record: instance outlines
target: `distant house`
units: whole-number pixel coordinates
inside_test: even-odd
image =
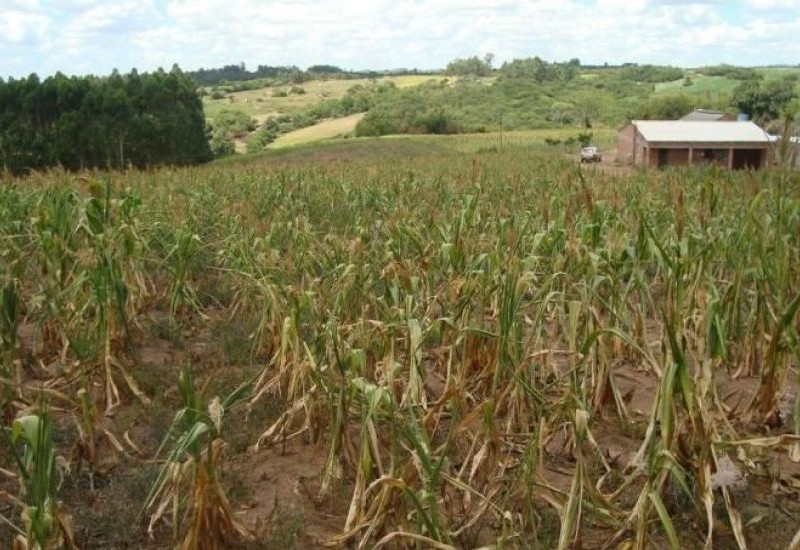
[[[699,108],[695,108],[693,111],[683,116],[680,120],[693,121],[730,121],[735,120],[733,116],[724,112]]]
[[[789,137],[789,147],[788,151],[789,159],[789,165],[796,169],[800,169],[800,136]],[[771,135],[770,139],[777,152],[781,147],[781,137],[776,135]]]
[[[728,169],[756,169],[765,167],[770,159],[770,137],[763,129],[751,122],[737,121],[703,121],[681,120],[675,121],[633,120],[619,132],[617,160],[624,164],[651,167],[657,167],[713,164]]]

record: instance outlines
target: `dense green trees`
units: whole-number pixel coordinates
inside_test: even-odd
[[[623,80],[638,82],[656,83],[674,81],[684,78],[684,69],[668,66],[628,64],[619,69],[618,76]]]
[[[785,108],[797,97],[796,89],[797,79],[792,76],[763,82],[757,80],[745,80],[734,90],[732,103],[741,111],[749,115],[752,119],[761,124],[766,124],[780,118],[784,113]]]
[[[188,164],[206,161],[211,157],[202,106],[194,83],[175,66],[168,72],[161,70],[148,74],[140,74],[135,70],[124,76],[115,71],[108,77],[67,77],[59,73],[42,81],[34,74],[22,79],[0,80],[0,168],[16,173],[58,165],[71,169],[98,167],[114,168],[160,164]]]
[[[220,87],[220,92],[231,92],[257,89],[271,85],[292,83],[297,84],[320,79],[350,79],[373,78],[389,75],[416,74],[426,74],[418,69],[396,69],[389,71],[359,71],[347,70],[337,66],[328,64],[318,64],[310,66],[304,71],[296,66],[279,66],[259,65],[255,70],[249,71],[243,63],[237,65],[227,65],[217,68],[201,69],[186,72],[199,86]],[[492,54],[488,54],[483,59],[489,59],[490,64]]]
[[[702,67],[696,70],[698,73],[708,76],[722,76],[737,80],[756,80],[762,78],[761,76],[755,69],[747,67],[741,67],[725,64],[718,65]]]
[[[531,58],[515,59],[510,62],[506,62],[500,67],[499,72],[502,76],[510,78],[525,78],[532,79],[538,82],[559,81],[567,81],[572,79],[578,74],[580,67],[580,63],[576,58],[566,63],[549,63],[537,57]]]
[[[492,70],[492,66],[493,54],[487,53],[482,60],[477,56],[465,58],[457,58],[448,63],[445,70],[445,74],[461,76],[487,76],[491,74]]]
[[[656,96],[642,103],[637,110],[635,118],[647,120],[674,120],[679,119],[688,113],[692,111],[695,106],[695,99],[686,95],[679,94],[675,95]]]
[[[307,73],[313,73],[321,75],[327,75],[340,74],[345,72],[344,70],[337,66],[325,64],[316,64],[318,65],[313,65],[307,68]]]
[[[207,69],[201,68],[195,71],[188,71],[186,74],[199,85],[208,86],[213,86],[225,82],[241,82],[260,79],[284,77],[292,81],[294,76],[303,72],[296,66],[277,66],[259,65],[255,71],[248,71],[244,63],[236,65],[232,64],[217,68],[211,68]]]

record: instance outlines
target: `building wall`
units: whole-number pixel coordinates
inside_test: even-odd
[[[658,156],[653,152],[655,151],[637,130],[635,133],[635,154],[636,164],[640,166],[646,166],[653,167],[657,166]]]
[[[638,157],[638,165],[643,166],[655,168],[659,167],[658,166],[658,149],[652,148],[646,146],[642,146],[642,150],[640,155]]]
[[[626,165],[633,164],[633,152],[634,144],[635,128],[633,124],[627,124],[618,134],[618,142],[616,158],[616,162]]]

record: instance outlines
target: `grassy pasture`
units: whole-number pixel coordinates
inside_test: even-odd
[[[308,107],[328,98],[339,98],[344,96],[347,90],[353,86],[366,83],[367,79],[343,80],[328,80],[310,81],[296,86],[305,90],[304,94],[289,93],[291,85],[228,93],[223,99],[213,99],[209,96],[204,97],[204,108],[207,118],[212,119],[220,111],[224,109],[233,109],[242,111],[251,116],[293,113]],[[286,97],[277,97],[273,94],[278,91],[287,93]]]
[[[740,83],[737,80],[721,76],[710,76],[694,73],[689,75],[693,83],[689,86],[684,86],[684,79],[663,83],[655,84],[655,90],[656,94],[663,95],[673,95],[679,93],[702,96],[705,95],[713,96],[724,93],[731,93],[735,87]]]
[[[296,85],[304,90],[304,94],[290,93],[293,85],[273,86],[252,90],[230,93],[221,99],[212,99],[210,95],[203,98],[204,110],[207,118],[212,119],[223,109],[238,110],[260,120],[266,117],[281,114],[290,114],[309,107],[326,99],[337,99],[343,97],[350,88],[359,84],[366,84],[371,81],[367,79],[332,79],[328,80],[315,80]],[[402,88],[416,86],[431,80],[441,80],[442,76],[430,75],[404,75],[379,78],[378,81],[392,82],[398,87]],[[273,94],[280,91],[288,94],[284,97],[277,97]]]
[[[692,85],[684,86],[684,78],[670,82],[655,84],[655,91],[656,95],[671,95],[682,93],[692,95],[713,97],[722,94],[731,94],[736,87],[740,84],[739,80],[723,76],[707,76],[691,71],[687,73],[692,81]],[[766,79],[776,79],[793,74],[800,75],[800,68],[756,68],[756,72]]]
[[[780,78],[784,76],[795,74],[794,75],[800,74],[800,67],[762,67],[754,69],[759,73],[763,75],[766,78]]]
[[[502,149],[497,134],[340,140],[320,146],[306,145],[194,167],[118,174],[42,173],[0,184],[0,351],[4,414],[19,425],[15,441],[0,447],[3,468],[38,479],[59,465],[60,484],[26,484],[41,491],[19,491],[19,480],[3,474],[0,490],[19,496],[0,512],[19,527],[23,512],[41,528],[25,535],[34,543],[66,538],[59,524],[31,511],[71,515],[79,547],[201,547],[200,540],[264,548],[318,547],[555,548],[735,548],[747,542],[786,548],[797,532],[800,420],[797,386],[800,270],[800,183],[796,176],[697,170],[611,172],[579,164],[542,143],[544,136],[573,136],[577,131],[508,133]],[[32,419],[52,419],[52,436],[26,437]],[[12,528],[3,522],[0,539],[12,540]]]
[[[451,135],[408,135],[384,136],[379,140],[418,144],[427,144],[455,152],[469,153],[506,148],[521,148],[546,149],[554,152],[577,153],[580,147],[578,144],[547,146],[544,139],[563,140],[574,138],[580,133],[589,132],[593,133],[593,143],[605,149],[615,148],[618,130],[610,128],[596,128],[588,129],[577,127],[510,131]],[[314,147],[318,145],[327,146],[326,141],[333,141],[353,131],[358,121],[363,115],[354,115],[324,122],[314,126],[296,131],[279,138],[268,148],[275,150],[307,145]],[[371,138],[348,138],[352,142],[376,142]]]

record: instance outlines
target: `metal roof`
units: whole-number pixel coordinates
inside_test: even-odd
[[[704,121],[715,121],[723,119],[727,116],[726,113],[718,111],[696,108],[691,112],[682,117],[681,120]]]
[[[714,143],[761,143],[766,144],[770,142],[769,135],[761,128],[752,122],[748,121],[694,121],[680,120],[676,121],[656,120],[633,120],[632,123],[643,137],[649,142]]]

